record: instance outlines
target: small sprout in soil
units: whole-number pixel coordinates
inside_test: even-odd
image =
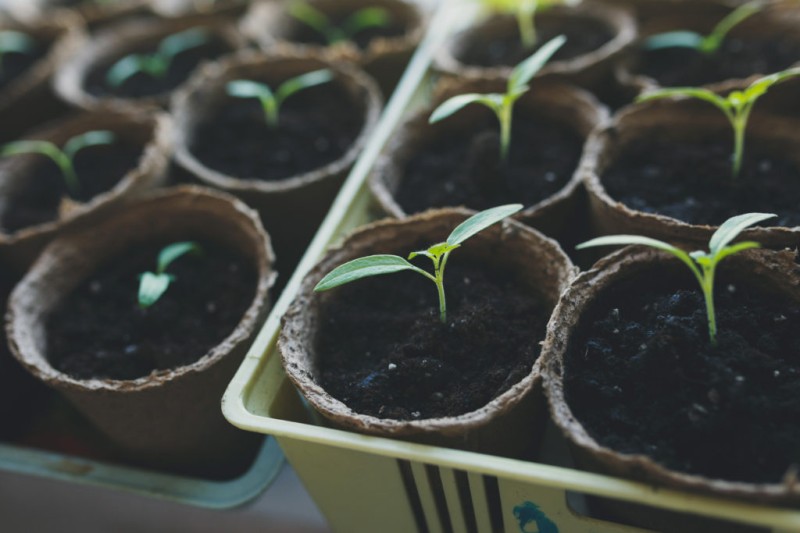
[[[231,96],[239,98],[258,98],[262,106],[267,124],[273,129],[278,127],[279,123],[280,108],[285,100],[299,91],[329,82],[335,77],[328,68],[309,72],[283,82],[274,93],[266,84],[248,80],[233,80],[226,85],[227,93]]]
[[[26,54],[32,51],[35,45],[34,39],[23,33],[9,30],[10,31],[0,31],[0,73],[2,73],[3,67],[3,57],[8,53]]]
[[[51,142],[40,140],[25,140],[8,143],[0,147],[0,157],[24,154],[40,154],[50,158],[60,169],[68,191],[75,198],[80,192],[80,183],[74,165],[74,159],[81,150],[92,146],[112,144],[116,136],[110,131],[104,130],[94,130],[77,135],[71,138],[60,148]]]
[[[176,56],[190,49],[198,47],[208,42],[209,36],[205,30],[198,28],[193,28],[188,30],[168,36],[161,41],[156,52],[149,54],[131,54],[118,60],[106,73],[106,82],[113,87],[119,87],[129,79],[140,72],[145,73],[154,78],[162,78],[167,74],[172,63]]]
[[[682,30],[663,33],[652,36],[646,40],[644,45],[647,50],[655,50],[669,48],[690,48],[711,56],[717,52],[732,29],[762,9],[764,3],[757,0],[739,6],[720,21],[713,29],[711,33],[705,36],[695,32]]]
[[[158,255],[156,272],[145,272],[140,275],[140,282],[138,294],[138,301],[140,308],[144,309],[148,308],[157,302],[166,291],[171,283],[175,280],[175,276],[166,273],[167,268],[176,260],[184,255],[192,253],[196,255],[202,253],[201,247],[196,242],[177,242],[164,247]]]
[[[517,21],[520,37],[524,48],[530,50],[535,47],[537,40],[537,35],[535,23],[535,18],[537,14],[549,8],[559,5],[576,5],[581,0],[484,0],[484,3],[493,11],[513,14]]]
[[[501,129],[501,144],[500,148],[502,161],[507,161],[511,142],[511,132],[513,109],[516,101],[530,89],[529,83],[534,76],[566,41],[565,37],[561,35],[551,40],[536,51],[533,55],[516,66],[513,70],[507,82],[507,90],[505,94],[494,93],[486,94],[479,94],[475,93],[459,95],[449,99],[436,108],[430,117],[429,122],[434,123],[449,117],[468,105],[478,103],[489,107],[496,115],[499,121]]]
[[[661,89],[645,93],[638,98],[639,102],[657,99],[675,97],[686,97],[704,100],[714,105],[724,113],[733,128],[734,136],[734,148],[732,157],[734,178],[739,176],[743,160],[744,150],[745,133],[751,112],[757,100],[762,96],[773,86],[794,77],[800,76],[800,68],[794,68],[757,79],[742,91],[734,90],[724,98],[710,90],[702,88],[685,87]]]
[[[351,14],[338,26],[334,24],[326,14],[305,2],[301,1],[295,1],[290,3],[288,11],[291,16],[316,31],[324,37],[330,45],[345,41],[351,40],[359,33],[370,28],[383,28],[391,25],[391,16],[387,9],[376,7],[368,7],[360,9]]]
[[[682,261],[692,272],[700,285],[705,300],[710,342],[713,346],[717,344],[717,328],[713,293],[714,287],[715,270],[719,262],[724,258],[744,250],[761,247],[759,243],[751,241],[729,244],[746,228],[767,219],[776,217],[776,214],[750,213],[733,217],[724,222],[712,236],[709,242],[709,252],[700,250],[689,253],[662,241],[642,236],[628,235],[617,235],[600,237],[578,245],[577,250],[596,246],[643,245],[669,252]]]
[[[339,266],[327,274],[314,288],[315,292],[325,291],[364,278],[408,270],[416,272],[433,281],[437,288],[439,301],[439,313],[441,322],[446,324],[446,301],[444,287],[444,272],[450,253],[472,236],[521,210],[523,206],[518,203],[492,208],[474,215],[455,228],[445,241],[434,245],[425,250],[410,253],[407,260],[402,257],[394,255],[374,255],[356,259]],[[428,257],[433,263],[434,275],[408,262],[418,256]]]

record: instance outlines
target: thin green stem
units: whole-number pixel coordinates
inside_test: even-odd
[[[279,105],[277,101],[274,97],[265,97],[261,99],[262,106],[264,111],[267,124],[272,129],[277,129],[279,125]]]
[[[61,169],[64,176],[66,186],[72,196],[75,197],[80,193],[80,183],[72,161],[66,155],[62,158],[60,158],[59,166]]]
[[[511,135],[513,111],[513,103],[505,100],[499,111],[498,116],[501,128],[501,159],[504,163],[508,161],[511,141]]]
[[[517,12],[516,16],[521,40],[524,48],[530,50],[536,45],[536,34],[534,16],[534,10],[529,8],[521,7]]]
[[[702,287],[704,295],[706,307],[706,311],[708,320],[709,338],[712,345],[717,346],[717,328],[715,312],[714,297],[714,288],[715,264],[703,267],[704,273]]]
[[[735,116],[733,121],[734,135],[733,174],[735,178],[739,177],[743,163],[745,143],[745,135],[747,126],[752,108],[752,103],[747,103],[740,109],[736,110]]]
[[[450,252],[446,252],[441,258],[441,260],[435,262],[436,282],[438,291],[439,299],[440,319],[442,323],[447,323],[446,308],[446,298],[444,288],[444,275],[445,269]]]

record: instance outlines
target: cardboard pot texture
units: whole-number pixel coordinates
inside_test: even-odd
[[[401,126],[384,151],[369,178],[369,186],[380,210],[391,217],[402,218],[408,215],[395,200],[394,195],[402,182],[409,159],[435,141],[456,132],[467,131],[482,122],[489,110],[481,106],[470,106],[435,124],[427,123],[431,113],[444,101],[459,94],[505,92],[507,81],[503,78],[479,79],[446,79],[440,84],[433,104],[416,114]],[[589,93],[566,83],[534,80],[531,90],[517,101],[515,109],[534,116],[541,116],[565,125],[585,140],[595,128],[603,126],[609,119],[608,109]],[[576,162],[576,172],[560,191],[515,215],[515,219],[559,240],[578,229],[574,223],[582,205],[581,198],[583,194],[579,162]]]
[[[570,19],[579,19],[597,21],[610,30],[614,38],[596,50],[568,60],[557,60],[549,62],[541,71],[540,77],[554,76],[579,85],[593,91],[599,90],[611,75],[614,60],[637,37],[637,24],[633,13],[628,9],[597,2],[583,2],[575,6],[556,6],[537,15],[537,22],[547,21],[553,24],[567,24]],[[471,43],[480,42],[489,43],[501,36],[518,33],[518,25],[515,17],[511,15],[495,15],[485,21],[452,36],[436,56],[436,66],[439,71],[458,77],[481,78],[485,76],[496,77],[508,77],[513,66],[498,66],[489,68],[469,65],[463,62],[464,51]]]
[[[347,63],[324,59],[320,54],[310,51],[284,50],[280,53],[268,54],[253,52],[244,52],[202,68],[174,98],[172,105],[175,128],[175,158],[178,164],[203,184],[236,195],[258,211],[273,240],[282,268],[292,264],[301,257],[307,243],[316,231],[351,167],[362,150],[379,117],[382,104],[379,90],[369,76]],[[344,88],[363,117],[363,128],[347,152],[338,159],[324,166],[305,173],[274,181],[253,180],[224,174],[201,163],[190,150],[198,123],[229,99],[225,89],[227,82],[237,79],[251,79],[274,84],[301,74],[323,68],[331,69],[336,75],[335,82]]]
[[[136,167],[130,170],[113,188],[94,197],[87,203],[80,203],[69,200],[63,202],[57,219],[46,223],[21,229],[13,233],[7,233],[0,227],[0,256],[8,258],[19,267],[28,267],[44,245],[65,229],[87,224],[86,216],[103,205],[129,199],[163,184],[171,152],[171,126],[168,117],[162,113],[152,114],[138,112],[134,110],[122,111],[100,109],[95,112],[85,112],[53,124],[46,129],[31,134],[29,138],[50,141],[60,146],[73,136],[94,130],[110,130],[118,138],[143,147],[143,151]],[[0,162],[0,215],[13,203],[16,192],[25,185],[31,174],[43,161],[43,156],[26,154],[13,157]]]
[[[166,93],[140,98],[125,98],[107,95],[97,96],[90,93],[84,87],[87,77],[96,66],[109,59],[120,58],[137,51],[141,46],[150,44],[154,46],[170,35],[196,27],[200,27],[229,46],[233,52],[244,47],[244,40],[235,30],[228,19],[211,15],[198,15],[173,19],[147,20],[132,20],[106,27],[84,43],[81,47],[59,66],[54,76],[54,86],[58,96],[73,106],[88,110],[104,107],[115,109],[123,109],[135,108],[142,112],[142,106],[149,106],[156,110],[167,107],[172,93]]]
[[[671,255],[650,249],[627,247],[603,259],[591,270],[581,274],[561,297],[550,321],[542,355],[544,386],[549,401],[552,418],[568,440],[577,463],[583,468],[594,472],[652,483],[658,486],[775,505],[797,505],[800,500],[800,490],[792,480],[776,484],[758,484],[720,480],[670,470],[644,455],[622,454],[598,444],[573,414],[565,398],[563,385],[564,361],[570,342],[580,323],[581,318],[594,302],[614,289],[615,284],[633,278],[652,275],[653,269],[668,262],[677,269],[684,268]],[[800,279],[796,274],[795,253],[786,251],[757,251],[738,254],[727,259],[725,267],[730,274],[764,289],[778,290],[794,298],[800,297]],[[705,519],[665,512],[612,500],[602,500],[602,507],[633,524],[658,530],[680,531],[737,531],[729,523],[722,524]]]
[[[625,147],[630,143],[645,136],[657,138],[692,139],[729,138],[731,128],[725,116],[710,104],[696,101],[664,101],[644,102],[627,108],[615,116],[607,127],[596,130],[590,137],[584,152],[583,177],[589,197],[591,225],[597,235],[620,234],[644,235],[665,241],[705,247],[717,226],[689,224],[670,217],[634,210],[610,197],[602,184],[602,174],[619,157],[624,157]],[[760,146],[790,159],[800,166],[800,153],[796,152],[800,136],[800,121],[753,113],[748,126],[746,143],[757,139]],[[745,230],[742,237],[772,248],[795,247],[800,241],[800,227],[758,227]]]
[[[62,394],[131,458],[174,468],[187,468],[200,465],[223,465],[251,446],[249,436],[226,423],[220,411],[221,395],[244,355],[269,308],[268,290],[274,282],[273,256],[269,239],[254,212],[230,196],[194,187],[182,187],[152,195],[139,201],[115,207],[107,206],[95,227],[61,237],[48,246],[11,295],[7,320],[9,343],[16,358],[36,377]],[[139,245],[164,238],[175,240],[206,240],[235,249],[257,269],[258,282],[252,303],[233,332],[218,345],[189,365],[167,370],[155,371],[148,376],[133,380],[74,379],[54,369],[48,362],[46,330],[46,320],[50,313],[103,262]]]
[[[0,23],[0,31],[17,31],[30,35],[36,39],[50,43],[48,53],[25,72],[0,91],[0,143],[11,141],[21,136],[27,131],[66,112],[68,107],[56,97],[50,84],[56,68],[80,47],[87,38],[81,19],[66,11],[61,11],[58,15],[51,18],[27,22],[17,21],[10,18],[1,18]]]
[[[687,30],[707,34],[732,8],[721,7],[722,2],[691,2],[681,2],[670,14],[666,14],[655,22],[641,34],[640,42],[653,34],[679,30]],[[730,33],[731,37],[773,38],[777,35],[797,36],[793,40],[800,40],[800,9],[795,5],[792,9],[784,5],[776,5],[768,7],[737,25]],[[643,92],[660,88],[660,84],[654,79],[636,72],[640,63],[639,44],[630,47],[625,55],[619,58],[614,68],[614,74],[619,85],[629,92],[639,95]],[[707,86],[711,90],[720,90],[719,84],[730,80],[718,80],[718,82]],[[768,75],[772,72],[753,72],[752,75]]]
[[[424,35],[427,21],[419,7],[412,2],[404,0],[310,0],[307,3],[329,16],[351,12],[366,7],[378,7],[388,11],[393,22],[400,24],[405,28],[405,32],[398,36],[373,39],[365,50],[361,50],[351,42],[344,42],[329,46],[300,43],[296,41],[297,32],[307,30],[306,26],[287,12],[288,2],[271,0],[254,3],[239,25],[243,33],[267,52],[279,50],[288,44],[299,49],[323,54],[328,59],[349,61],[357,64],[375,79],[382,91],[384,96],[388,98],[405,70],[405,66]]]
[[[404,255],[421,239],[433,243],[443,241],[455,227],[469,217],[470,212],[462,208],[429,211],[403,220],[378,222],[355,232],[339,247],[330,250],[306,277],[297,296],[283,319],[283,326],[278,344],[286,373],[314,409],[320,413],[335,427],[369,434],[513,457],[529,457],[541,439],[546,409],[541,399],[540,362],[536,362],[527,376],[508,390],[478,410],[457,416],[419,420],[394,420],[359,414],[326,392],[317,382],[317,356],[315,348],[317,333],[323,299],[337,297],[335,290],[320,294],[313,293],[313,288],[330,270],[349,260],[374,253],[397,253]],[[466,258],[500,266],[518,274],[525,285],[519,288],[535,295],[547,305],[553,305],[577,271],[556,243],[537,232],[509,219],[472,237],[460,250],[452,261]]]

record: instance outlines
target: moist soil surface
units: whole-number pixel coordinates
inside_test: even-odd
[[[370,27],[358,32],[350,38],[350,41],[361,50],[366,50],[372,41],[378,38],[392,38],[399,37],[405,34],[409,30],[400,22],[391,21],[388,25],[381,27]],[[293,42],[323,46],[329,46],[330,44],[327,38],[318,31],[299,21],[293,23],[293,29],[291,33],[288,37],[289,41]],[[355,11],[350,11],[339,13],[326,13],[332,23],[333,27],[339,28]]]
[[[796,422],[800,416],[800,339],[797,335],[800,307],[778,295],[766,293],[720,276],[716,284],[718,347],[710,345],[702,294],[688,275],[678,279],[674,269],[683,268],[675,264],[673,269],[659,268],[609,289],[585,316],[571,342],[565,363],[564,378],[566,399],[576,417],[599,443],[620,453],[648,455],[657,462],[674,470],[721,479],[760,483],[779,483],[791,465],[800,465],[800,429]]]
[[[3,53],[0,59],[0,90],[1,91],[12,82],[24,74],[47,54],[51,43],[43,41],[32,36],[28,35],[34,42],[32,49],[24,53],[10,52]]]
[[[185,82],[200,63],[215,59],[233,50],[231,46],[219,39],[212,36],[209,41],[204,44],[178,54],[173,60],[166,74],[159,78],[143,72],[139,72],[126,80],[118,88],[107,83],[106,78],[107,73],[113,66],[118,61],[129,54],[152,54],[157,50],[159,42],[149,43],[130,50],[126,53],[112,58],[95,66],[89,73],[84,81],[86,92],[98,97],[109,96],[125,98],[143,98],[163,95],[172,91]]]
[[[9,233],[58,219],[60,206],[62,199],[68,198],[85,203],[100,193],[110,190],[130,171],[136,168],[143,151],[141,146],[126,143],[121,140],[109,145],[91,146],[79,151],[74,160],[75,169],[81,186],[79,194],[73,196],[68,191],[63,175],[58,166],[45,156],[33,156],[39,159],[36,164],[28,167],[30,170],[23,180],[23,185],[14,195],[13,199],[0,217],[0,227]]]
[[[326,84],[293,94],[281,107],[278,128],[269,128],[262,108],[256,99],[229,98],[215,111],[205,116],[198,124],[190,149],[196,158],[209,168],[238,179],[278,181],[321,168],[343,156],[351,147],[364,125],[364,114],[362,109],[344,89],[334,84]]]
[[[464,64],[481,67],[514,66],[530,56],[542,45],[560,35],[564,35],[568,40],[553,56],[552,61],[569,60],[595,51],[613,39],[614,35],[605,25],[595,20],[575,17],[566,22],[562,19],[552,20],[544,18],[537,20],[537,45],[532,49],[524,48],[517,28],[507,35],[487,37],[483,36],[480,30],[471,30],[472,36],[464,49],[458,55],[458,60]]]
[[[474,264],[465,263],[456,256],[448,264],[445,283],[448,307],[447,324],[439,322],[437,288],[420,274],[409,272],[364,280],[336,289],[339,293],[324,306],[317,341],[321,385],[331,394],[359,413],[390,419],[409,420],[460,415],[482,407],[528,375],[540,352],[539,341],[543,338],[549,313],[537,299],[522,291],[511,275],[487,271]]]
[[[641,138],[624,147],[616,159],[602,175],[601,180],[609,195],[634,210],[665,215],[692,224],[718,225],[734,215],[750,212],[776,213],[779,218],[766,221],[766,225],[792,227],[800,225],[800,209],[796,200],[800,195],[800,171],[791,161],[771,155],[753,143],[746,146],[740,178],[732,179],[732,140],[707,140],[695,142]]]
[[[175,280],[160,299],[148,309],[139,308],[137,297],[140,273],[154,270],[158,253],[166,244],[136,248],[104,265],[67,297],[60,307],[54,311],[47,324],[48,358],[55,368],[77,379],[103,378],[125,380],[146,376],[156,370],[173,369],[195,362],[231,334],[254,299],[258,275],[248,261],[226,249],[200,242],[203,252],[198,255],[189,254],[181,257],[171,264],[167,272],[175,276]]]
[[[784,70],[800,60],[800,40],[789,35],[777,35],[760,39],[756,38],[746,39],[732,37],[725,40],[719,50],[711,56],[692,49],[674,47],[644,52],[635,71],[654,79],[663,87],[687,86],[699,86],[731,79],[741,79],[757,74],[767,74]]]
[[[452,131],[417,149],[405,164],[402,178],[394,197],[406,213],[417,213],[433,207],[462,206],[480,210],[511,202],[520,202],[527,206],[533,205],[556,193],[571,179],[581,157],[583,140],[578,134],[563,125],[545,118],[526,115],[516,112],[512,125],[512,139],[508,164],[504,164],[500,158],[500,139],[496,117],[488,116],[463,131]]]

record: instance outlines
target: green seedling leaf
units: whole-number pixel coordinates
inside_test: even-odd
[[[176,279],[174,275],[166,273],[167,268],[176,260],[188,254],[198,255],[202,253],[202,249],[196,242],[186,241],[171,244],[163,248],[158,255],[156,272],[144,272],[139,277],[138,301],[140,308],[145,309],[156,303]]]
[[[669,88],[648,92],[640,96],[637,101],[646,101],[665,98],[693,98],[703,100],[715,106],[726,116],[733,130],[734,146],[732,159],[733,165],[733,178],[739,177],[743,161],[745,142],[745,135],[751,112],[758,99],[765,94],[771,87],[800,75],[800,68],[794,68],[757,79],[750,84],[744,91],[733,91],[725,97],[719,95],[707,89],[690,87]]]
[[[355,259],[337,267],[326,275],[314,288],[315,292],[325,291],[363,278],[409,270],[422,275],[435,283],[439,299],[439,315],[442,323],[446,323],[446,301],[444,287],[444,272],[450,253],[461,246],[461,243],[473,235],[521,209],[522,205],[510,205],[496,208],[474,215],[456,228],[446,242],[434,244],[426,250],[409,253],[409,260],[422,256],[429,258],[433,262],[434,271],[433,275],[414,265],[404,258],[394,255],[376,255]]]
[[[388,10],[378,7],[369,7],[358,10],[351,15],[342,23],[341,28],[342,33],[351,39],[360,32],[370,28],[384,28],[391,24],[391,16]]]
[[[305,2],[296,1],[289,3],[288,12],[292,17],[305,24],[324,36],[328,37],[328,29],[331,25],[327,15]]]
[[[669,252],[683,262],[691,271],[700,285],[705,300],[710,342],[715,346],[717,342],[717,327],[713,292],[716,267],[722,259],[744,250],[761,247],[759,243],[748,241],[729,245],[744,229],[764,220],[777,216],[773,214],[751,213],[730,218],[720,226],[710,239],[708,252],[700,250],[689,253],[668,243],[643,236],[627,235],[619,235],[600,237],[578,245],[577,250],[596,246],[643,245]]]
[[[644,48],[648,50],[654,50],[677,47],[694,49],[705,54],[711,55],[718,51],[730,31],[763,8],[763,2],[753,1],[738,7],[721,20],[708,35],[702,35],[696,32],[684,30],[672,31],[651,36],[644,43]]]
[[[510,204],[489,209],[476,214],[471,217],[456,227],[447,239],[447,244],[452,246],[459,245],[476,234],[510,216],[520,211],[523,207],[521,204]]]
[[[80,192],[80,183],[74,167],[74,159],[81,150],[90,146],[109,144],[114,141],[114,135],[111,131],[97,130],[77,135],[66,141],[63,150],[52,142],[40,140],[26,140],[9,143],[0,148],[0,157],[25,154],[38,154],[50,158],[60,169],[68,191],[75,198]]]
[[[449,117],[473,102],[488,106],[497,116],[501,131],[501,157],[503,161],[507,161],[511,143],[511,137],[513,110],[516,101],[531,88],[527,85],[535,75],[553,55],[566,41],[565,36],[558,36],[545,44],[530,57],[515,67],[510,75],[507,85],[507,92],[503,94],[494,93],[486,94],[473,93],[452,97],[437,107],[430,116],[429,122],[434,123]]]
[[[281,107],[286,100],[293,95],[303,90],[332,81],[334,77],[333,72],[327,69],[322,69],[300,75],[285,81],[274,91],[266,84],[250,80],[235,80],[227,83],[226,88],[228,95],[238,98],[257,98],[260,102],[265,115],[266,122],[272,128],[277,128],[279,124],[280,112]]]
[[[342,41],[350,40],[359,33],[370,28],[385,27],[391,24],[391,15],[388,10],[378,7],[367,7],[356,11],[349,15],[340,26],[336,26],[326,14],[306,2],[294,1],[289,5],[288,12],[292,17],[306,25],[325,37],[328,43],[332,45]]]
[[[167,37],[160,42],[157,51],[152,54],[131,54],[122,58],[112,65],[106,74],[106,82],[113,87],[119,87],[129,79],[140,72],[155,78],[163,78],[167,73],[175,57],[181,53],[209,42],[209,36],[206,31],[200,28],[193,28]]]

